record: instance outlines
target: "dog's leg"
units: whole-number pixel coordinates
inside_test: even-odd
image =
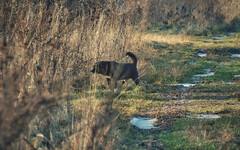
[[[114,81],[114,92],[116,92],[118,87],[117,86],[117,81]]]
[[[117,87],[117,81],[113,79],[112,81],[111,79],[111,82],[110,89],[115,92]]]
[[[111,78],[106,78],[108,83],[109,86],[111,83]]]
[[[139,81],[138,76],[133,77],[132,80],[136,83],[134,84],[139,85]]]
[[[117,91],[117,82],[113,80],[110,79],[112,78],[107,78],[108,84],[109,86],[110,84],[110,89],[115,92]]]
[[[136,79],[135,82],[136,85],[139,85],[139,79]]]

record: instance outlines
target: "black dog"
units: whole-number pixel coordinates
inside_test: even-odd
[[[107,78],[108,84],[110,84],[112,80],[113,81],[112,88],[114,88],[114,90],[117,86],[117,81],[121,80],[125,80],[132,79],[135,83],[137,86],[139,83],[137,67],[137,58],[133,53],[129,52],[128,52],[125,54],[131,57],[133,63],[118,63],[114,61],[100,61],[95,63],[92,70],[90,71],[93,73],[101,74],[102,75],[108,76],[111,78]]]

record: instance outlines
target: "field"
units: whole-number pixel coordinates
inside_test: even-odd
[[[183,35],[152,35],[155,40],[159,36],[161,41],[154,41],[152,45],[152,53],[150,57],[147,55],[145,59],[150,60],[151,69],[150,74],[143,78],[143,85],[132,90],[128,90],[122,94],[116,102],[120,112],[119,132],[122,137],[120,144],[122,149],[128,148],[133,149],[238,149],[239,145],[239,114],[240,110],[239,95],[239,79],[233,76],[239,74],[239,58],[232,58],[229,51],[235,49],[239,49],[239,35],[230,36],[223,40],[213,41],[211,37],[201,36],[193,36],[189,37]],[[156,124],[160,128],[149,131],[144,131],[130,125],[129,120],[134,116],[146,116],[159,119]],[[198,114],[217,114],[221,116],[221,119],[201,119],[189,118],[186,116]],[[204,70],[209,68],[214,71],[214,75],[207,77],[203,77],[194,85],[193,75],[204,73]],[[207,55],[201,58],[196,54],[201,50],[206,51]],[[191,83],[195,86],[185,87],[178,83]],[[167,40],[164,43],[161,39]],[[180,37],[184,39],[179,41]]]
[[[238,149],[240,145],[240,24],[239,17],[240,12],[235,8],[239,1],[233,0],[225,3],[213,1],[200,1],[196,3],[187,1],[183,3],[171,1],[157,1],[153,0],[136,2],[128,1],[119,1],[115,2],[102,0],[94,1],[90,0],[72,1],[57,1],[36,2],[28,1],[7,1],[1,2],[0,27],[0,119],[0,149],[12,149],[16,150],[29,149],[170,149]],[[137,66],[139,73],[140,85],[136,86],[134,82],[130,80],[123,84],[119,80],[117,90],[113,93],[107,84],[106,77],[90,72],[94,63],[101,60],[111,60],[123,63],[131,61],[125,55],[128,51],[133,52],[138,58]],[[140,129],[130,123],[134,117],[148,117],[156,120],[153,129]],[[218,117],[212,119],[198,117],[206,115]]]

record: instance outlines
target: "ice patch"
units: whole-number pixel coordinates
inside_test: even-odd
[[[234,75],[235,79],[236,78],[240,77],[240,75]]]
[[[180,84],[182,83],[178,84],[172,84],[170,85],[177,86],[182,86],[187,88],[190,87],[195,86],[197,84],[186,83]]]
[[[234,32],[230,32],[228,33],[229,37],[230,35],[234,35],[236,33]]]
[[[234,83],[236,82],[225,82],[225,84],[232,85],[236,84]]]
[[[198,53],[196,54],[200,57],[206,57],[207,55],[207,53]]]
[[[217,36],[212,38],[215,40],[221,40],[226,38],[228,36]]]
[[[231,57],[235,57],[240,58],[240,54],[231,54]]]
[[[212,69],[205,69],[205,74],[197,74],[192,76],[195,77],[202,77],[213,76],[215,73],[210,70]]]
[[[146,129],[144,130],[148,129],[152,129],[157,128],[159,127],[155,127],[153,124],[158,120],[156,118],[152,119],[148,117],[133,117],[130,121],[131,124],[141,129]]]
[[[216,114],[195,114],[193,115],[186,115],[187,118],[191,118],[204,119],[217,119],[222,117]]]

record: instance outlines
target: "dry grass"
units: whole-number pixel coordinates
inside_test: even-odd
[[[227,125],[223,127],[217,127],[217,125],[212,126],[205,122],[205,123],[200,122],[199,125],[194,125],[194,126],[187,129],[187,135],[189,138],[191,143],[199,143],[198,146],[204,146],[200,144],[210,143],[215,143],[219,145],[219,149],[233,149],[231,148],[238,146],[234,143],[232,143],[236,137],[235,136],[233,129],[231,128],[229,124],[226,123]],[[204,143],[203,142],[204,140]]]
[[[111,134],[110,136],[111,131],[114,126],[114,122],[117,118],[117,113],[116,109],[110,107],[113,99],[110,96],[109,98],[102,101],[98,101],[93,97],[88,97],[90,98],[83,97],[76,101],[78,103],[74,103],[74,107],[76,110],[75,114],[81,114],[81,121],[77,121],[74,125],[74,128],[73,133],[70,137],[66,137],[67,141],[63,143],[63,149],[112,149],[114,145],[114,138]]]
[[[240,11],[239,10],[239,0],[224,1],[220,1],[210,0],[209,1],[203,0],[194,0],[190,1],[186,0],[182,1],[172,0],[164,1],[166,0],[149,0],[149,10],[151,10],[148,15],[149,17],[148,21],[155,25],[173,25],[180,30],[192,33],[200,33],[207,29],[211,28],[215,28],[221,24],[230,24],[234,19],[239,18]]]
[[[103,102],[97,102],[93,97],[83,96],[76,101],[81,101],[81,111],[76,111],[76,109],[67,96],[70,91],[82,89],[85,86],[89,85],[91,76],[90,72],[93,62],[101,60],[114,60],[120,62],[126,62],[125,52],[130,51],[138,55],[138,51],[142,49],[137,40],[132,40],[135,28],[131,26],[130,18],[134,12],[133,3],[127,3],[122,4],[126,9],[118,8],[119,4],[111,1],[94,1],[90,0],[82,1],[75,1],[71,2],[62,0],[57,2],[38,2],[34,3],[30,1],[21,2],[3,1],[0,9],[1,13],[0,18],[4,20],[0,25],[1,67],[1,76],[0,122],[1,136],[0,149],[10,148],[11,149],[36,149],[40,148],[49,149],[86,149],[111,149],[115,143],[110,133],[117,115],[116,111],[112,106],[113,99],[111,95]],[[103,82],[100,80],[95,80],[94,83]],[[140,60],[139,67],[143,66]]]
[[[191,38],[193,37],[183,34],[172,35],[166,34],[142,34],[142,41],[146,43],[150,43],[155,42],[166,44],[175,45],[183,44],[187,44],[191,42]]]
[[[52,107],[56,103],[57,95],[43,94],[41,88],[34,92],[21,94],[20,93],[21,86],[24,82],[23,78],[24,72],[19,68],[7,68],[7,64],[10,63],[13,58],[11,55],[8,55],[8,49],[7,45],[1,45],[1,63],[0,65],[1,69],[0,92],[1,90],[0,99],[0,115],[1,113],[0,122],[0,130],[1,134],[0,139],[1,137],[0,148],[2,149],[11,147],[11,143],[16,142],[24,132],[28,125],[27,123],[38,113],[46,109]]]
[[[145,76],[148,71],[147,63],[144,59],[145,55],[152,56],[151,50],[144,45],[153,41],[175,45],[189,43],[191,37],[184,35],[151,35],[138,33],[145,29],[148,24],[149,10],[151,10],[150,3],[156,1],[143,1],[133,2],[130,0],[121,1],[99,0],[92,0],[70,1],[66,0],[54,1],[6,1],[0,2],[0,82],[0,149],[80,149],[112,149],[115,140],[111,132],[118,114],[116,110],[112,105],[114,99],[112,95],[101,101],[97,101],[94,97],[87,95],[81,95],[80,98],[75,100],[79,102],[77,106],[69,96],[74,91],[80,91],[89,86],[92,93],[97,92],[92,85],[104,82],[102,77],[95,78],[90,74],[90,70],[94,62],[102,60],[112,60],[120,62],[127,62],[125,55],[126,51],[131,51],[137,55],[139,59],[138,66],[140,77]],[[171,18],[168,23],[178,22],[175,18]],[[177,72],[180,66],[175,66],[172,71]]]

